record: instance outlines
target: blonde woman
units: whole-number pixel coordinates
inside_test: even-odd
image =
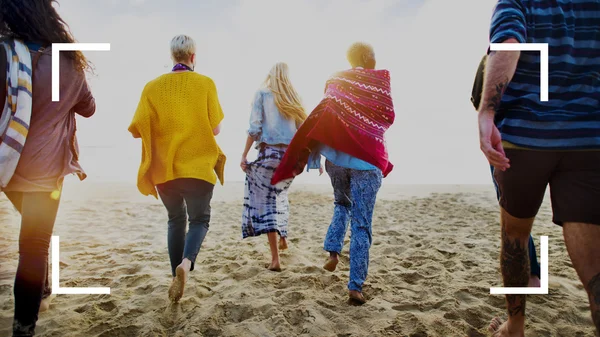
[[[244,204],[242,220],[242,232],[243,238],[258,236],[262,234],[267,234],[273,260],[267,268],[272,271],[281,271],[279,256],[279,249],[283,250],[287,249],[287,233],[289,210],[287,191],[291,183],[291,179],[276,186],[269,184],[272,176],[294,135],[307,116],[297,93],[290,82],[287,63],[277,63],[271,70],[264,83],[263,87],[256,92],[250,115],[250,125],[246,143],[241,160],[241,168],[246,174]],[[259,152],[256,160],[251,163],[246,162],[248,153],[254,143]],[[278,247],[277,234],[280,238]]]
[[[223,185],[223,172],[226,159],[216,141],[224,115],[219,102],[216,86],[212,79],[194,71],[196,60],[196,44],[190,36],[178,35],[171,40],[171,54],[174,65],[171,72],[162,75],[151,81],[145,86],[137,109],[129,130],[135,138],[142,138],[142,161],[138,175],[138,188],[143,195],[159,196],[165,207],[168,218],[167,241],[173,279],[169,292],[169,298],[174,302],[180,301],[189,272],[194,270],[195,262],[208,231],[211,217],[211,209],[210,205],[217,178]]]

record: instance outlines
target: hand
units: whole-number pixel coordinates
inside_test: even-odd
[[[246,156],[242,156],[242,157],[241,161],[240,166],[243,172],[246,172],[248,167],[248,163],[247,158]]]
[[[324,170],[322,164],[319,168],[319,176],[321,176],[324,172]]]
[[[510,162],[505,153],[502,145],[502,141],[500,133],[494,122],[494,115],[492,112],[482,111],[478,113],[480,148],[486,157],[489,163],[497,169],[504,171],[510,167]]]

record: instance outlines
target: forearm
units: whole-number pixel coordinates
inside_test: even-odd
[[[486,66],[483,88],[482,99],[479,108],[479,113],[486,113],[495,114],[499,107],[503,95],[508,85],[514,76],[520,55],[520,51],[500,51],[496,52],[492,52],[488,58]],[[509,43],[516,42],[516,40],[512,39],[505,42]]]
[[[246,157],[252,146],[254,142],[254,139],[250,136],[248,136],[246,142],[245,147],[243,153],[243,157]]]

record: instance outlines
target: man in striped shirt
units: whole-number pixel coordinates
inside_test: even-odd
[[[589,296],[594,325],[600,334],[600,208],[596,204],[600,198],[600,104],[600,2],[596,0],[568,0],[546,1],[524,0],[499,0],[492,18],[490,33],[490,43],[547,43],[549,50],[549,102],[540,101],[540,54],[536,52],[491,52],[487,62],[482,100],[478,113],[481,149],[493,167],[500,192],[502,235],[501,268],[505,287],[527,287],[529,278],[528,240],[533,222],[541,204],[548,184],[551,190],[553,222],[563,227],[565,243],[574,266]],[[495,318],[490,327],[495,336],[524,336],[526,295],[507,295],[508,320],[504,323]]]

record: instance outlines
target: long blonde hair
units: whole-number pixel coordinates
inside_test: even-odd
[[[272,92],[274,96],[274,101],[279,111],[286,119],[295,121],[296,125],[300,125],[308,117],[298,95],[291,83],[288,72],[288,64],[280,62],[273,66],[264,82],[264,86]]]

